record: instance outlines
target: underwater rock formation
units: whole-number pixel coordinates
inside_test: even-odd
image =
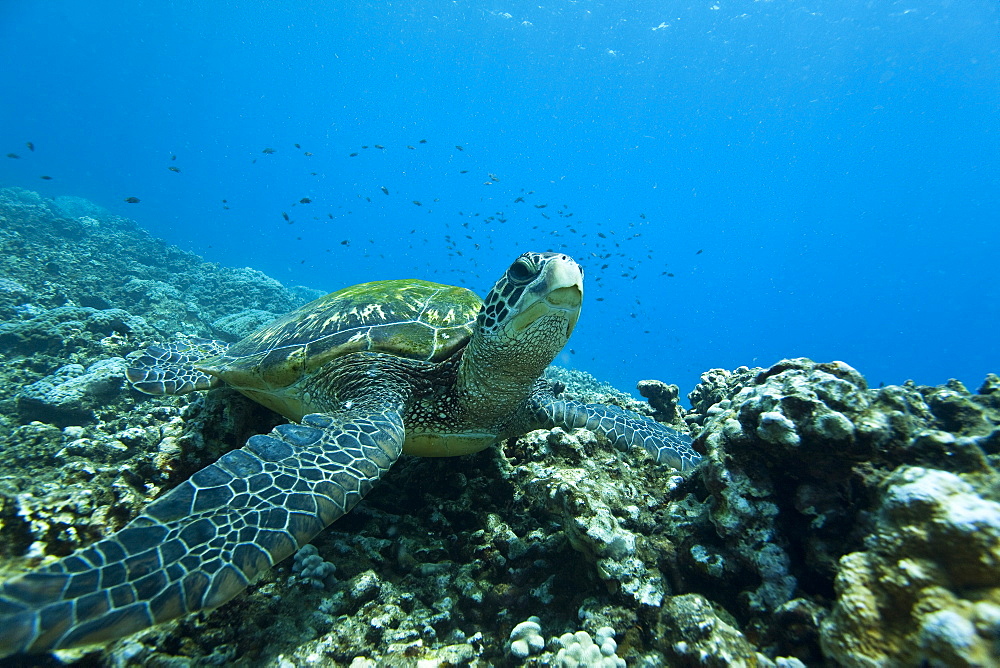
[[[643,403],[579,371],[551,368],[545,377],[568,398],[619,405],[691,430],[704,457],[702,467],[684,478],[639,450],[624,455],[586,430],[541,430],[475,455],[450,459],[404,458],[357,508],[318,537],[311,548],[279,565],[238,598],[210,614],[194,615],[99,648],[62,652],[64,662],[105,666],[240,662],[267,665],[396,665],[420,660],[453,665],[554,662],[560,647],[516,627],[531,618],[548,639],[585,632],[599,650],[615,629],[613,655],[632,665],[940,665],[983,665],[996,658],[1000,644],[1000,378],[991,375],[975,394],[961,385],[868,387],[860,372],[843,363],[793,359],[769,367],[707,370],[682,409],[678,390],[658,380],[642,383]],[[76,200],[55,203],[26,190],[0,190],[0,445],[0,561],[8,574],[69,552],[121,527],[149,501],[256,433],[265,433],[282,419],[229,389],[200,396],[147,398],[125,387],[117,372],[129,353],[179,332],[234,340],[272,313],[284,313],[316,293],[284,286],[258,272],[218,267],[152,238],[132,223]]]
[[[821,628],[821,642],[826,654],[847,666],[868,662],[909,665],[986,666],[998,660],[1000,644],[1000,504],[977,495],[971,485],[952,473],[934,469],[902,466],[883,482],[875,532],[865,540],[865,550],[842,556],[835,584],[837,600]]]
[[[18,415],[23,422],[40,421],[60,427],[82,424],[94,420],[94,408],[106,403],[124,389],[123,376],[126,363],[121,357],[112,357],[94,363],[85,369],[82,365],[72,364],[61,367],[52,374],[25,387],[17,396]]]

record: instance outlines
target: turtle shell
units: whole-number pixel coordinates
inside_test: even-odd
[[[267,391],[286,387],[333,359],[355,352],[372,351],[427,362],[440,362],[465,347],[471,337],[482,302],[479,296],[467,289],[414,279],[364,283],[346,288],[317,299],[285,315],[231,346],[225,355],[204,361],[199,368],[238,388],[254,388]]]

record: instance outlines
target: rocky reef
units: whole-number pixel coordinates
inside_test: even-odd
[[[620,405],[691,432],[705,460],[685,478],[638,450],[623,454],[587,431],[540,430],[472,456],[444,459],[403,458],[360,506],[231,602],[208,614],[194,615],[101,647],[59,652],[56,658],[32,657],[32,665],[176,666],[237,663],[268,666],[347,665],[930,666],[980,666],[998,662],[1000,641],[1000,378],[991,374],[974,393],[954,381],[936,388],[906,384],[869,389],[862,374],[844,363],[790,359],[766,368],[706,371],[681,408],[679,388],[653,379],[640,384],[643,403],[578,371],[551,368],[546,377],[565,396]],[[69,552],[121,527],[155,496],[282,419],[230,389],[182,397],[149,397],[130,390],[121,378],[126,356],[150,343],[182,333],[230,340],[319,294],[304,288],[287,288],[255,270],[218,267],[154,239],[132,223],[77,199],[48,200],[26,190],[0,189],[0,546],[0,574],[8,575]]]

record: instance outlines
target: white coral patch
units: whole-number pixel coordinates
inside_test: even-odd
[[[771,411],[760,414],[756,433],[761,439],[771,443],[793,446],[797,446],[801,440],[796,431],[794,423],[779,412]]]

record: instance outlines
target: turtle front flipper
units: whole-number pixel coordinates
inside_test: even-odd
[[[18,653],[36,653],[115,639],[192,612],[215,608],[241,592],[256,576],[293,553],[357,504],[399,457],[404,439],[401,399],[363,405],[355,401],[350,411],[306,415],[300,424],[282,424],[268,434],[252,436],[244,447],[230,452],[148,506],[143,513],[117,533],[52,564],[0,584],[0,657]]]
[[[693,449],[691,438],[649,418],[613,405],[597,404],[585,404],[581,402],[560,399],[542,394],[531,396],[532,409],[540,427],[584,428],[607,437],[618,450],[624,451],[633,446],[641,446],[659,462],[668,464],[684,472],[693,469],[701,461],[701,455]]]
[[[177,395],[199,390],[206,390],[221,385],[221,380],[195,368],[195,364],[211,357],[224,354],[229,345],[220,341],[192,337],[187,339],[148,347],[143,355],[132,362],[132,366],[126,370],[126,378],[138,390],[147,394],[158,395]]]

